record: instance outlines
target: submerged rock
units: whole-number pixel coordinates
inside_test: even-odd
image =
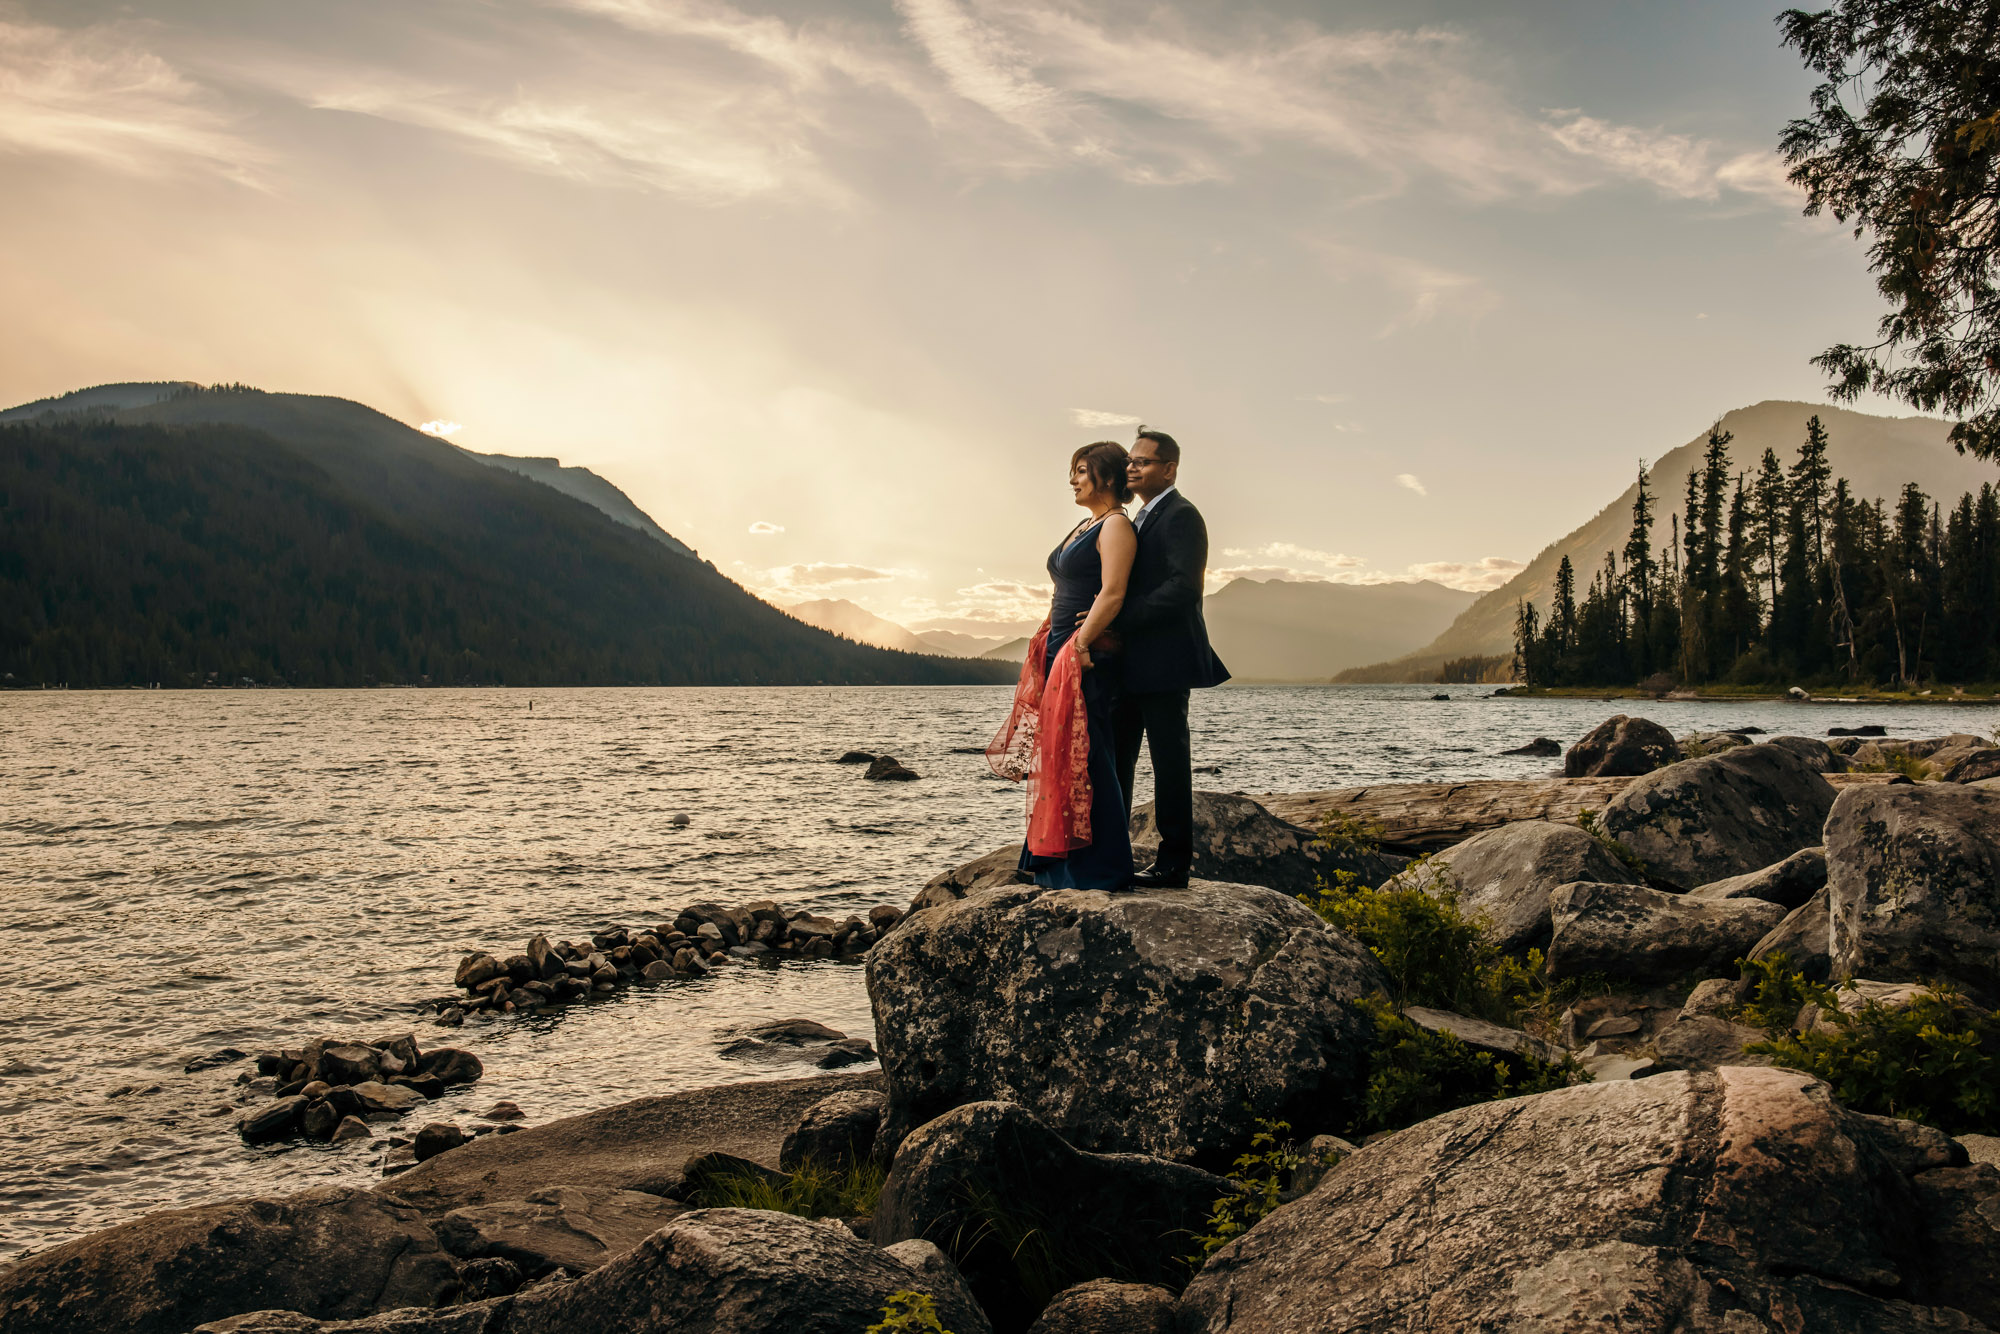
[[[1826,824],[1833,974],[1842,978],[1860,976],[1886,981],[1924,981],[1946,977],[1985,997],[2000,998],[2000,791],[1949,784],[1854,787],[1843,792]]]
[[[399,1307],[432,1306],[451,1299],[459,1291],[453,1265],[414,1210],[364,1190],[332,1186],[281,1198],[241,1200],[157,1213],[45,1250],[0,1272],[0,1327],[12,1334],[181,1334],[201,1323],[252,1311],[283,1308],[321,1319],[349,1319]]]
[[[918,779],[919,775],[901,764],[896,758],[884,755],[873,758],[863,776],[865,779],[879,781],[910,781]]]
[[[890,1092],[887,1144],[958,1105],[995,1100],[1019,1103],[1077,1147],[1227,1164],[1244,1148],[1258,1118],[1288,1119],[1300,1135],[1336,1128],[1364,1077],[1369,1021],[1347,1003],[1387,987],[1378,964],[1360,944],[1329,928],[1298,900],[1266,889],[1195,881],[1187,889],[1115,894],[1004,886],[914,914],[870,953],[868,986]]]
[[[1824,1086],[1795,1071],[1730,1068],[1711,1074],[1671,1072],[1462,1108],[1401,1131],[1340,1163],[1309,1196],[1275,1213],[1214,1256],[1183,1294],[1182,1330],[1207,1334],[1295,1334],[1331,1330],[1388,1334],[1405,1330],[1634,1331],[1715,1334],[1777,1329],[1846,1334],[1987,1327],[1999,1320],[2000,1229],[1968,1225],[1983,1210],[2000,1209],[2000,1172],[1926,1165],[1952,1159],[1950,1140],[1919,1126],[1906,1133],[1839,1109]]]
[[[1684,890],[1771,866],[1804,848],[1821,845],[1823,827],[1836,795],[1823,776],[1793,751],[1772,743],[1740,746],[1720,754],[1682,761],[1634,780],[1607,805],[1600,822],[1605,830],[1647,864],[1649,876]]]
[[[1678,744],[1667,729],[1649,720],[1619,714],[1605,721],[1572,746],[1565,756],[1564,777],[1616,777],[1644,775],[1678,760],[1681,755]]]
[[[1538,737],[1522,746],[1502,751],[1502,755],[1520,755],[1550,758],[1559,757],[1565,753],[1561,743],[1550,738]]]

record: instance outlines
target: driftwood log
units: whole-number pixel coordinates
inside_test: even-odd
[[[1254,798],[1277,817],[1312,829],[1330,812],[1381,828],[1383,849],[1411,855],[1435,852],[1454,845],[1481,831],[1519,821],[1538,819],[1573,825],[1583,810],[1600,810],[1633,780],[1622,778],[1552,778],[1521,780],[1480,780],[1450,783],[1388,783],[1323,791],[1266,795]],[[1887,782],[1892,775],[1877,773],[1838,773],[1824,775],[1833,786]]]

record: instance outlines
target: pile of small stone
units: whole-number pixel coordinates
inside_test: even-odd
[[[885,903],[839,921],[803,910],[787,912],[770,899],[733,907],[701,902],[684,908],[670,924],[648,928],[614,927],[595,933],[587,943],[550,943],[543,934],[529,940],[523,953],[503,956],[478,951],[462,957],[453,982],[469,994],[440,1003],[439,1026],[456,1026],[472,1011],[515,1012],[585,999],[639,983],[700,976],[732,960],[777,960],[785,958],[848,958],[862,954],[903,919],[904,910]]]
[[[421,1052],[412,1034],[365,1042],[341,1038],[320,1038],[303,1048],[260,1052],[256,1058],[257,1075],[241,1077],[246,1094],[271,1095],[270,1100],[248,1107],[235,1118],[238,1132],[247,1143],[265,1143],[301,1133],[315,1139],[334,1142],[372,1138],[369,1122],[396,1119],[440,1096],[450,1087],[473,1083],[484,1073],[480,1060],[470,1052],[450,1047]]]

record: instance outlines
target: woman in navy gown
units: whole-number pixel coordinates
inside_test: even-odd
[[[1088,745],[1087,763],[1076,767],[1087,773],[1088,791],[1065,792],[1064,800],[1075,800],[1078,815],[1087,796],[1089,842],[1071,845],[1065,855],[1037,855],[1025,845],[1019,868],[1044,887],[1116,891],[1128,889],[1135,869],[1116,762],[1112,723],[1118,687],[1117,644],[1110,628],[1121,607],[1136,547],[1136,533],[1121,507],[1132,496],[1126,480],[1127,451],[1113,442],[1099,442],[1075,451],[1069,479],[1075,502],[1089,513],[1052,552],[1046,565],[1055,587],[1041,659],[1039,677],[1049,683],[1077,682]],[[1064,653],[1073,653],[1077,676],[1060,663]],[[1077,735],[1074,750],[1080,750],[1083,736]],[[1044,720],[1044,730],[1058,725]]]

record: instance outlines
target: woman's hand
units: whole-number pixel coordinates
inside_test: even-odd
[[[1076,650],[1080,668],[1087,671],[1094,667],[1094,662],[1087,646],[1077,643]]]

